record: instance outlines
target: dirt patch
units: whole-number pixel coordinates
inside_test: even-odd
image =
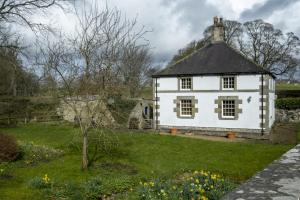
[[[296,144],[297,142],[297,124],[295,123],[276,123],[272,130],[271,141],[276,144]]]
[[[106,163],[99,164],[99,168],[100,167],[103,169],[110,171],[121,171],[126,173],[130,175],[134,175],[138,174],[138,172],[137,168],[131,165],[121,163],[115,162],[117,163],[108,162]]]

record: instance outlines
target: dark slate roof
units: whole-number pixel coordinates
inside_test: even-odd
[[[235,50],[223,42],[216,43],[210,44],[183,59],[168,67],[154,74],[152,77],[167,77],[178,76],[201,75],[228,75],[251,74],[269,74],[274,77],[270,72],[264,69],[260,66],[251,61]]]

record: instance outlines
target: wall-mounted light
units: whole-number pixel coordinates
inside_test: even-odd
[[[251,102],[251,98],[253,97],[249,96],[247,99],[247,102],[250,103]]]

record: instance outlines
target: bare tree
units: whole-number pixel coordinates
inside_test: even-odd
[[[234,46],[237,39],[242,34],[243,30],[243,25],[240,23],[236,21],[230,20],[223,20],[224,30],[224,41],[231,46]],[[203,33],[205,40],[209,40],[210,39],[212,35],[211,35],[213,27],[213,25],[208,27],[207,27]]]
[[[58,2],[63,0],[0,0],[0,22],[24,24],[32,28],[33,26],[38,25],[31,20],[32,15],[36,13],[38,11],[44,11],[51,7],[56,5],[60,6]]]
[[[135,44],[133,44],[126,46],[124,50],[124,53],[122,57],[120,68],[120,72],[125,86],[127,86],[131,97],[136,97],[140,91],[145,85],[147,83],[148,75],[148,71],[151,70],[151,57],[148,46],[139,46]]]
[[[80,127],[82,138],[82,169],[87,169],[90,163],[88,149],[89,131],[96,126],[101,126],[101,122],[95,119],[99,117],[99,108],[105,104],[105,100],[112,94],[116,77],[114,73],[121,63],[124,50],[141,39],[145,32],[143,28],[140,30],[136,31],[136,20],[130,21],[122,18],[120,11],[106,7],[104,10],[99,9],[96,3],[89,6],[85,4],[82,10],[76,10],[76,15],[78,22],[74,36],[62,34],[52,42],[49,39],[47,45],[43,44],[40,49],[40,54],[37,58],[38,63],[43,66],[45,70],[52,72],[58,81],[60,86],[60,95],[65,104],[69,105],[75,114]]]
[[[284,74],[293,69],[299,64],[296,58],[299,53],[299,49],[300,45],[299,38],[295,36],[292,32],[286,33],[288,34],[283,34],[281,30],[274,28],[272,24],[267,23],[261,20],[256,20],[244,23],[244,27],[243,34],[238,39],[238,48],[243,54],[251,59],[263,67],[269,70],[276,75],[280,75]]]

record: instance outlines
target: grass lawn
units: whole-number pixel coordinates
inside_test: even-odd
[[[276,90],[300,90],[300,84],[293,84],[283,83],[279,83],[281,84],[276,84]]]
[[[16,135],[17,139],[23,142],[32,142],[35,144],[45,145],[65,151],[65,155],[58,159],[48,162],[41,162],[33,166],[20,166],[16,165],[13,170],[13,177],[10,179],[0,179],[0,199],[43,199],[42,195],[36,190],[28,188],[27,183],[30,179],[36,176],[43,177],[45,173],[53,180],[59,182],[72,182],[76,184],[80,184],[95,176],[101,176],[103,179],[103,183],[107,192],[119,192],[135,186],[142,180],[146,180],[152,177],[172,177],[176,174],[179,174],[186,170],[200,170],[202,169],[220,173],[235,181],[244,181],[253,175],[292,147],[292,145],[283,145],[239,143],[230,143],[161,135],[123,131],[118,131],[117,135],[120,144],[117,150],[113,153],[109,155],[103,154],[100,160],[95,163],[88,172],[83,172],[80,167],[81,161],[80,152],[70,147],[71,142],[74,136],[75,129],[71,126],[64,124],[31,124],[14,128],[0,129],[0,132]]]

